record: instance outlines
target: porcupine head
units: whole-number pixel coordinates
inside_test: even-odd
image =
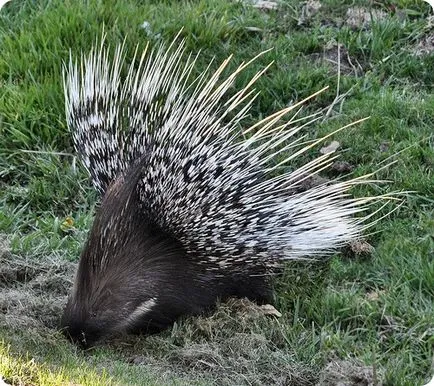
[[[62,318],[62,325],[66,334],[81,345],[88,346],[107,335],[131,332],[154,332],[171,325],[179,316],[198,313],[214,305],[217,299],[232,296],[247,297],[258,302],[268,302],[271,296],[268,274],[283,261],[323,255],[357,237],[364,228],[364,218],[353,217],[375,199],[351,199],[347,192],[351,186],[361,183],[361,178],[316,186],[307,190],[299,189],[305,179],[330,165],[335,155],[323,155],[299,168],[280,173],[275,172],[321,140],[307,145],[301,138],[293,139],[304,125],[293,119],[282,124],[282,119],[295,105],[274,114],[246,129],[240,138],[239,130],[255,96],[250,87],[263,72],[257,74],[247,86],[231,96],[226,95],[236,77],[249,63],[243,63],[232,73],[222,76],[230,60],[225,61],[210,77],[205,72],[192,80],[191,73],[196,60],[184,54],[183,42],[153,50],[146,50],[141,57],[135,56],[125,76],[121,76],[125,56],[121,46],[116,49],[112,59],[103,44],[81,60],[81,67],[71,60],[64,76],[67,120],[77,152],[95,187],[102,197],[86,244],[82,252],[73,288]]]

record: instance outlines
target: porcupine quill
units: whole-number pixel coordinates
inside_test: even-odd
[[[240,129],[257,95],[251,86],[269,67],[255,75],[244,88],[231,97],[227,95],[236,78],[251,62],[243,63],[227,77],[223,75],[231,59],[227,58],[211,76],[209,68],[191,81],[196,58],[185,54],[185,43],[175,41],[167,49],[164,45],[152,51],[148,47],[140,57],[137,53],[123,78],[125,55],[123,46],[116,47],[113,61],[109,60],[110,52],[103,43],[81,59],[80,66],[71,59],[64,76],[67,124],[72,133],[74,145],[102,200],[81,257],[74,285],[62,318],[62,328],[71,339],[86,347],[92,345],[101,337],[115,333],[141,332],[150,333],[166,328],[182,315],[199,313],[215,305],[217,300],[233,296],[245,297],[263,304],[271,301],[270,275],[286,261],[324,256],[358,237],[370,226],[373,213],[356,217],[377,201],[388,201],[392,196],[353,198],[347,193],[352,186],[371,183],[372,174],[343,181],[321,184],[305,190],[299,188],[305,180],[330,166],[336,155],[324,154],[295,170],[282,173],[275,172],[342,128],[314,142],[303,142],[304,137],[295,137],[307,124],[295,116],[282,124],[283,117],[301,105],[303,101],[275,113],[246,129]]]

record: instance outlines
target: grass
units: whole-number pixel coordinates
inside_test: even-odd
[[[367,25],[351,28],[346,21],[348,8],[353,7],[353,1],[326,0],[317,13],[302,19],[304,3],[294,0],[280,1],[278,10],[263,11],[237,1],[108,1],[12,0],[0,12],[0,232],[6,240],[0,283],[0,374],[10,383],[18,385],[199,384],[315,384],[326,365],[334,361],[348,362],[375,369],[377,383],[388,385],[422,385],[434,373],[434,135],[434,52],[423,52],[423,44],[433,37],[427,17],[433,13],[427,3],[402,0],[380,2],[358,1],[367,12],[382,12],[382,16]],[[353,165],[356,176],[372,171],[392,158],[398,161],[381,172],[379,177],[393,181],[387,185],[355,188],[355,195],[411,190],[400,209],[376,225],[368,240],[376,249],[372,256],[355,257],[345,253],[320,266],[291,265],[277,286],[276,304],[283,318],[262,318],[251,311],[241,312],[238,305],[223,305],[214,316],[182,320],[165,333],[83,353],[70,345],[50,327],[43,323],[44,308],[24,297],[23,310],[34,318],[29,323],[18,318],[9,295],[13,289],[33,296],[36,281],[50,284],[44,267],[54,260],[66,263],[76,261],[91,224],[96,197],[74,155],[64,116],[61,70],[71,49],[73,57],[87,51],[104,30],[111,45],[125,40],[130,55],[135,47],[170,40],[182,28],[189,52],[201,52],[197,72],[214,56],[217,63],[234,53],[233,66],[271,47],[271,51],[260,58],[236,81],[239,89],[251,75],[273,60],[272,68],[256,83],[261,95],[253,105],[251,122],[329,85],[330,89],[307,104],[306,113],[319,111],[334,102],[338,83],[342,101],[334,105],[326,119],[305,129],[310,140],[368,115],[370,119],[333,137],[341,143],[341,160]],[[341,44],[341,74],[336,70],[337,43]],[[140,27],[144,21],[150,22],[150,34]],[[53,305],[52,314],[61,313],[61,306]],[[302,164],[319,149],[297,161]],[[325,177],[337,177],[337,171],[329,171]],[[24,266],[29,262],[36,262],[32,271]],[[6,272],[12,272],[14,280],[6,280]],[[23,268],[26,279],[19,280]]]

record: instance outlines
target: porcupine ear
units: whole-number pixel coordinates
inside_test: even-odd
[[[140,56],[137,48],[128,71],[123,71],[125,56],[124,44],[118,46],[112,51],[105,45],[104,36],[100,44],[95,46],[86,57],[82,55],[80,65],[70,57],[69,64],[64,67],[64,86],[67,123],[72,134],[74,146],[90,176],[94,186],[102,196],[111,181],[122,172],[139,156],[143,154],[150,141],[150,133],[164,125],[170,115],[175,104],[179,103],[189,86],[187,82],[195,60],[190,57],[184,58],[184,41],[177,42],[177,49],[172,49],[178,36],[168,48],[162,44],[157,50],[149,50],[148,45]]]

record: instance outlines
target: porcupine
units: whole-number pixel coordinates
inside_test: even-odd
[[[91,345],[104,336],[114,333],[142,332],[151,333],[166,328],[182,315],[199,313],[215,305],[217,300],[232,297],[245,297],[263,304],[271,301],[270,275],[285,261],[325,255],[359,236],[366,226],[367,216],[353,216],[380,198],[349,198],[348,189],[367,180],[360,178],[315,186],[307,190],[299,189],[305,179],[331,165],[335,155],[325,154],[297,169],[282,174],[276,171],[322,140],[308,142],[294,137],[304,125],[293,118],[282,124],[282,118],[299,104],[273,114],[241,132],[240,127],[257,95],[251,86],[269,67],[253,77],[246,87],[231,96],[227,95],[237,76],[250,63],[243,63],[227,77],[223,76],[230,58],[209,76],[209,68],[191,79],[196,57],[186,55],[184,42],[145,51],[141,56],[136,53],[131,65],[125,69],[125,49],[119,45],[110,61],[110,50],[103,43],[83,58],[80,67],[71,59],[64,76],[67,121],[77,151],[102,199],[81,257],[73,288],[62,318],[62,326],[69,337],[83,346]]]

